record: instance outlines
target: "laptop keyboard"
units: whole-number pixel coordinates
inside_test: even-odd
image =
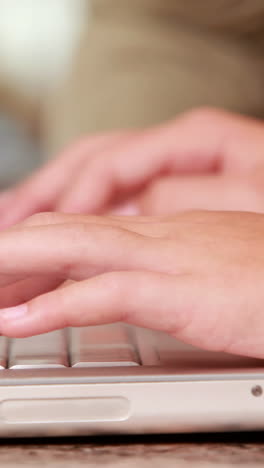
[[[31,369],[50,368],[73,367],[98,367],[121,366],[135,366],[140,364],[138,354],[130,331],[125,325],[119,324],[113,324],[105,326],[97,326],[56,331],[46,334],[34,337],[19,339],[13,339],[9,340],[3,337],[0,338],[0,369]]]
[[[127,328],[119,324],[117,325],[111,325],[111,327],[89,327],[78,329],[73,329],[71,332],[70,346],[71,350],[71,365],[75,367],[113,366],[130,365],[135,365],[139,364],[135,347],[133,344]]]
[[[11,340],[9,351],[8,368],[17,369],[23,368],[23,369],[35,367],[39,368],[68,366],[67,340],[65,331],[57,331],[52,333],[24,339]]]

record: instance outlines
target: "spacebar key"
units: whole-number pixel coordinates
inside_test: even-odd
[[[11,341],[10,351],[9,368],[16,369],[49,368],[65,367],[68,366],[66,339],[65,331],[62,330],[57,331],[29,338],[15,339]]]

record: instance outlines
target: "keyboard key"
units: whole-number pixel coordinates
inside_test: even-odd
[[[68,367],[68,365],[66,335],[64,330],[61,330],[33,337],[20,339],[11,339],[10,351],[9,368],[16,369],[47,368]]]
[[[0,370],[5,369],[7,366],[8,344],[8,342],[7,338],[3,337],[0,337]]]
[[[70,334],[70,344],[71,365],[74,367],[101,367],[124,366],[135,366],[140,364],[137,352],[129,334],[129,330],[125,325],[119,324],[112,324],[104,326],[94,326],[82,328],[71,329]]]

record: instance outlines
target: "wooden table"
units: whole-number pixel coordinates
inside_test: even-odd
[[[264,433],[252,434],[172,436],[125,438],[118,437],[109,439],[79,439],[36,441],[3,441],[0,445],[0,467],[15,468],[19,466],[32,467],[69,468],[87,467],[128,468],[203,468],[219,467],[223,468],[236,467],[246,467],[255,468],[264,466]]]

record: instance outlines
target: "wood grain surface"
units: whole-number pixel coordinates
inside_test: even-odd
[[[104,466],[108,468],[173,468],[187,468],[200,467],[204,468],[219,467],[223,468],[236,467],[248,467],[252,468],[264,466],[264,433],[255,433],[239,435],[215,435],[142,437],[132,438],[90,439],[73,439],[37,441],[3,441],[0,445],[0,467],[14,468],[19,466],[36,467],[64,468],[93,467]]]

